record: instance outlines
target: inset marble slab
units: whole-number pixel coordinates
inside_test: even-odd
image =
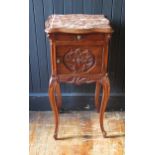
[[[49,16],[45,24],[46,29],[45,30],[46,33],[60,32],[71,33],[88,33],[97,32],[110,33],[112,32],[112,28],[111,28],[109,20],[103,15],[95,15],[77,14],[68,14],[66,15],[53,15]]]

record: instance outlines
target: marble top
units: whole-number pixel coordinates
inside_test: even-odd
[[[109,20],[103,15],[95,15],[77,14],[69,14],[65,15],[53,15],[49,16],[45,23],[45,32],[48,33],[60,32],[69,33],[82,33],[99,32],[110,33],[112,32],[112,28],[111,28]]]

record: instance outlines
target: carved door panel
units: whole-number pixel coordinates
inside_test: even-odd
[[[101,46],[60,46],[56,47],[56,54],[57,72],[59,74],[70,74],[72,73],[77,74],[84,73],[88,73],[92,74],[101,73],[101,71],[103,60],[103,47]]]

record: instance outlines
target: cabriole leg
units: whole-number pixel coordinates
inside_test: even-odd
[[[60,85],[57,81],[56,83],[56,90],[55,88],[56,92],[56,100],[58,107],[59,112],[62,105],[62,101],[61,90]]]
[[[104,114],[108,101],[110,93],[110,83],[108,75],[106,74],[101,81],[101,83],[103,87],[102,99],[101,103],[100,112],[99,119],[100,117],[100,127],[102,132],[105,137],[106,137],[106,132],[104,128]]]
[[[97,111],[98,113],[99,111],[99,101],[100,91],[101,85],[100,81],[97,81],[96,83],[95,96],[95,104]]]
[[[57,81],[51,77],[49,87],[49,94],[50,104],[52,108],[54,114],[55,124],[54,138],[57,139],[58,132],[59,118],[59,114],[58,107],[56,103],[55,94],[54,96],[56,89]]]

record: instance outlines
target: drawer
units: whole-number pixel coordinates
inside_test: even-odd
[[[57,33],[59,34],[55,34],[55,40],[62,41],[100,41],[104,40],[104,34],[98,33],[97,34],[95,33],[91,34],[93,33],[89,34],[73,34],[61,33]]]
[[[102,66],[103,60],[103,47],[101,46],[62,46],[57,46],[56,49],[56,58],[57,74],[74,74],[85,73],[94,74],[101,73]]]

